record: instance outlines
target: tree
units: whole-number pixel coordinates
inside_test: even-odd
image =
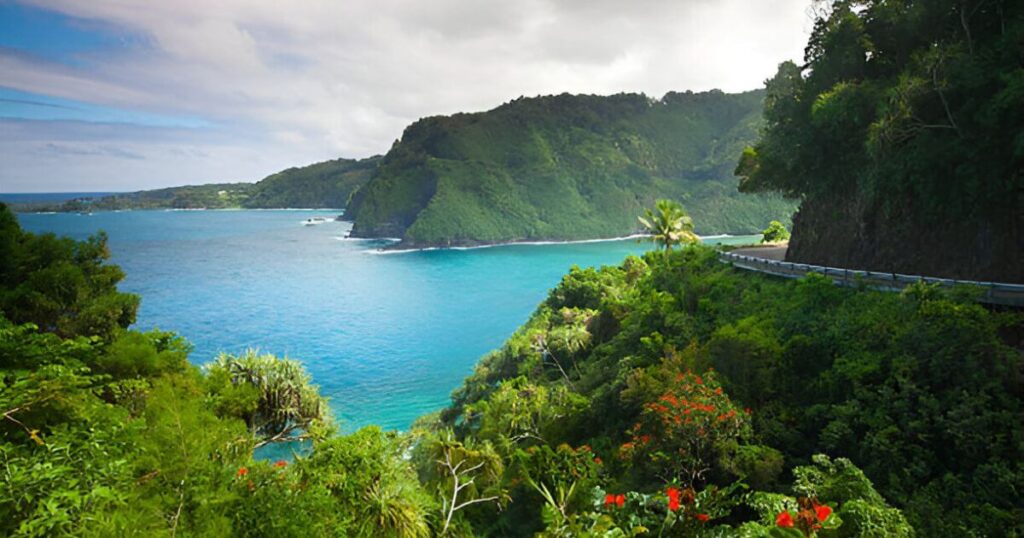
[[[1020,282],[1024,273],[1020,226],[1023,154],[1019,135],[1024,127],[1024,80],[1018,51],[1024,22],[1020,3],[1003,0],[941,0],[910,2],[830,0],[816,3],[821,9],[801,63],[784,62],[767,82],[760,141],[742,153],[736,168],[741,192],[778,192],[802,203],[792,226],[800,240],[787,254],[795,260],[850,267],[874,267],[888,271],[979,280]],[[958,223],[952,232],[945,224]]]
[[[235,416],[245,421],[254,437],[258,438],[257,447],[276,442],[284,442],[325,437],[331,421],[328,406],[316,387],[310,383],[310,376],[298,361],[278,358],[270,354],[261,354],[251,349],[239,356],[222,353],[209,367],[209,376],[220,413]]]
[[[627,460],[639,457],[650,464],[663,481],[670,483],[680,482],[688,487],[696,489],[703,486],[716,454],[726,443],[749,435],[749,420],[745,412],[740,410],[722,390],[712,370],[700,375],[689,372],[678,372],[665,383],[662,394],[653,401],[645,402],[636,423],[627,431],[631,439],[620,447],[620,456]],[[663,364],[660,372],[653,374],[638,373],[629,381],[633,387],[642,386],[652,387],[661,383],[642,380],[645,377],[659,377],[672,368]]]
[[[23,231],[7,207],[0,202],[0,309],[13,323],[32,323],[44,331],[56,333],[62,337],[99,336],[106,340],[112,340],[116,332],[133,324],[140,301],[136,295],[119,292],[115,285],[125,277],[120,267],[105,263],[110,255],[106,243],[107,237],[102,232],[82,242],[46,233],[39,235]]]
[[[774,220],[769,223],[767,228],[762,232],[763,236],[761,242],[764,243],[770,243],[786,241],[790,238],[790,233],[780,221]]]
[[[434,485],[441,502],[443,524],[440,534],[458,533],[456,523],[457,513],[470,506],[485,503],[501,504],[507,496],[501,484],[504,466],[501,458],[489,442],[476,443],[471,437],[461,442],[449,428],[434,434],[427,434],[420,440],[420,448],[425,451],[426,482]]]
[[[649,234],[649,240],[664,247],[666,255],[673,245],[698,242],[699,238],[694,232],[693,221],[679,203],[665,199],[660,199],[656,202],[655,210],[647,209],[644,217],[638,217],[639,222],[645,227]]]

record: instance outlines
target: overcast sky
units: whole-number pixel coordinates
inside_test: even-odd
[[[376,0],[372,1],[186,0],[39,0],[16,2],[0,0],[0,192],[117,191],[221,181],[253,181],[280,169],[338,157],[362,157],[385,152],[407,124],[423,116],[489,109],[516,97],[565,92],[603,94],[640,91],[656,98],[669,91],[721,89],[734,92],[761,87],[782,60],[800,59],[811,25],[807,0]]]

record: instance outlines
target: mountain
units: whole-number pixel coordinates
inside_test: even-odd
[[[297,168],[292,168],[270,175],[256,184],[253,192],[244,203],[244,207],[261,208],[297,207],[306,208],[342,208],[347,204],[350,195],[369,180],[379,161],[379,156],[363,159],[338,159]]]
[[[659,100],[636,94],[602,96],[566,94],[514,100],[488,112],[426,118],[411,124],[383,159],[372,179],[353,196],[345,214],[354,221],[354,237],[400,236],[404,247],[460,245],[539,239],[579,239],[620,236],[638,231],[637,216],[658,197],[678,198],[693,217],[699,234],[750,233],[760,230],[771,220],[787,220],[796,205],[774,195],[745,195],[738,193],[731,168],[744,147],[756,139],[764,91],[730,94],[714,91],[699,93],[669,93]]]
[[[106,196],[94,199],[85,198],[72,200],[59,206],[32,204],[14,205],[18,210],[58,210],[65,211],[174,208],[183,209],[205,208],[210,209],[237,208],[340,208],[345,206],[351,193],[367,182],[375,169],[380,158],[376,156],[363,159],[337,159],[300,167],[293,167],[271,175],[255,183],[222,183],[175,187]]]

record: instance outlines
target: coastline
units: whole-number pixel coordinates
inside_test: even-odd
[[[499,242],[476,245],[454,246],[435,246],[411,248],[387,247],[369,250],[365,253],[376,255],[404,254],[409,253],[445,250],[462,251],[511,246],[535,246],[581,244],[613,242],[647,238],[648,234],[632,234],[618,237],[575,240],[528,240]],[[378,241],[401,242],[399,238],[375,238],[343,237],[338,240],[367,241]],[[705,236],[698,236],[702,242],[706,240],[721,239],[753,234],[716,234]]]

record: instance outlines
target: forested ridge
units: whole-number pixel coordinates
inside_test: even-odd
[[[255,183],[220,183],[174,187],[105,196],[97,198],[76,199],[57,205],[42,203],[15,204],[15,209],[21,211],[74,211],[146,209],[315,208],[343,208],[348,202],[349,196],[366,182],[376,168],[379,156],[363,159],[337,159],[300,167],[293,167],[271,175]]]
[[[937,0],[919,3],[877,0],[816,3],[823,11],[808,42],[803,65],[785,62],[766,86],[765,125],[760,142],[747,150],[736,171],[742,176],[741,191],[779,192],[802,200],[788,254],[790,260],[825,265],[979,280],[1024,282],[1024,42],[1024,3],[1000,0]]]
[[[657,100],[636,93],[605,96],[567,94],[518,99],[486,112],[425,118],[410,125],[384,158],[373,178],[353,196],[345,217],[354,221],[353,236],[399,237],[406,247],[465,245],[523,240],[608,238],[637,232],[636,215],[657,198],[682,199],[698,224],[698,234],[755,233],[771,220],[788,221],[794,205],[778,196],[749,196],[736,192],[737,179],[731,174],[737,154],[755,139],[764,93],[759,90],[739,94],[672,92]]]

